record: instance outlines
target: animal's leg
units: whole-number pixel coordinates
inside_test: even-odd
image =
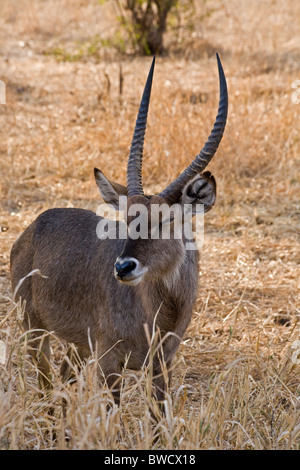
[[[152,381],[154,390],[153,391],[153,395],[158,405],[158,410],[155,406],[150,410],[153,418],[156,420],[159,418],[159,414],[164,414],[164,402],[166,394],[170,388],[172,375],[172,360],[164,363],[160,360],[156,360],[153,364],[153,377]]]
[[[73,344],[68,347],[66,357],[63,361],[60,368],[60,373],[63,384],[71,380],[76,381],[76,374],[75,367],[79,373],[83,362],[88,356],[87,351],[82,348],[74,346]],[[66,418],[68,402],[64,397],[62,400],[62,409],[63,417]]]
[[[50,341],[49,334],[45,332],[37,331],[33,330],[30,334],[29,339],[30,353],[34,360],[37,364],[39,386],[42,391],[52,389],[52,385],[50,367]]]
[[[50,361],[50,340],[49,333],[46,332],[33,330],[29,332],[29,350],[32,357],[34,361],[37,365],[39,387],[41,391],[40,395],[44,400],[48,402],[47,409],[47,415],[52,417],[54,414],[54,409],[52,401],[52,392],[53,388],[51,372]],[[55,431],[52,435],[53,439],[55,439]]]
[[[122,369],[122,365],[118,358],[113,356],[112,354],[108,354],[99,360],[99,370],[98,375],[100,383],[103,385],[106,383],[112,394],[115,403],[118,405],[120,404],[120,386]]]
[[[75,379],[75,368],[80,371],[82,363],[89,355],[86,351],[81,348],[74,345],[70,345],[67,350],[66,358],[62,362],[60,370],[60,374],[63,382],[65,383],[71,379]]]

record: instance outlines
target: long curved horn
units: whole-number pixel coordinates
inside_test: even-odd
[[[182,193],[184,186],[197,174],[202,173],[215,154],[222,138],[226,123],[228,108],[228,96],[226,80],[222,65],[218,54],[216,54],[217,58],[218,66],[220,89],[219,107],[214,126],[208,139],[203,148],[190,165],[166,188],[159,195],[171,202],[178,200]]]
[[[127,183],[128,197],[135,195],[143,195],[142,178],[142,163],[144,139],[145,135],[147,121],[147,117],[150,99],[155,60],[154,56],[152,63],[145,86],[139,109],[132,141],[130,151],[127,167]]]

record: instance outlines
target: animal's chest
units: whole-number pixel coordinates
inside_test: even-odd
[[[131,369],[138,370],[150,359],[149,352],[151,346],[156,349],[160,343],[164,353],[165,360],[170,360],[174,355],[180,343],[180,341],[187,327],[191,320],[192,310],[190,303],[187,305],[182,305],[179,297],[169,297],[164,301],[162,298],[159,305],[155,304],[154,315],[144,310],[141,311],[139,318],[131,329],[129,337],[124,338],[123,349],[123,354],[128,358],[127,367]],[[159,351],[162,352],[159,346]]]
[[[171,282],[158,281],[150,283],[142,283],[136,288],[126,288],[122,294],[122,303],[119,298],[113,294],[109,297],[111,302],[110,309],[111,321],[104,330],[111,336],[111,342],[118,345],[120,356],[128,358],[128,368],[139,369],[143,364],[148,353],[151,339],[157,334],[163,341],[163,347],[168,356],[175,352],[184,333],[191,320],[192,312],[198,289],[198,270],[193,262],[184,273],[185,277],[181,276]]]
[[[150,289],[145,308],[145,312],[152,329],[154,324],[160,331],[163,336],[170,332],[175,334],[181,338],[191,319],[192,311],[195,302],[198,289],[197,274],[196,272],[189,275],[189,279],[178,279],[172,284],[167,284],[162,282],[155,285],[154,294]],[[184,282],[186,286],[182,289]]]

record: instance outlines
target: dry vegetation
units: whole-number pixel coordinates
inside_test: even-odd
[[[145,150],[144,181],[149,190],[161,188],[179,173],[198,152],[208,134],[216,113],[218,88],[216,62],[210,51],[219,49],[228,79],[230,102],[229,119],[222,145],[210,168],[218,180],[218,199],[215,208],[206,216],[205,243],[201,256],[199,295],[192,321],[179,351],[165,416],[155,428],[149,424],[147,376],[124,372],[122,407],[106,410],[109,393],[96,387],[93,359],[78,373],[78,386],[61,384],[58,365],[65,352],[65,345],[53,337],[53,417],[47,413],[50,397],[39,395],[35,368],[26,351],[27,338],[20,327],[21,307],[13,304],[9,280],[9,253],[14,240],[38,214],[50,207],[81,207],[96,210],[99,199],[93,179],[93,167],[98,166],[111,178],[124,183],[127,156],[138,104],[150,59],[117,55],[106,46],[95,56],[83,48],[76,61],[73,53],[80,44],[90,44],[96,34],[107,35],[115,26],[112,4],[102,6],[96,1],[62,0],[2,0],[0,8],[0,77],[7,85],[7,104],[0,106],[0,185],[1,197],[0,220],[0,345],[6,347],[6,359],[0,351],[0,449],[50,449],[55,448],[88,449],[300,449],[299,365],[300,199],[300,104],[292,104],[292,83],[300,77],[299,29],[300,5],[298,0],[282,2],[278,0],[218,2],[216,10],[202,23],[200,8],[196,13],[196,34],[182,28],[180,51],[157,60]],[[69,403],[66,419],[62,419],[61,406],[62,397]],[[123,72],[123,94],[119,94],[120,64]],[[55,53],[58,49],[68,52],[63,62]]]

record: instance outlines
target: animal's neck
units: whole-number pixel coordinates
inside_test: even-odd
[[[183,310],[191,311],[196,297],[198,285],[198,253],[195,251],[187,251],[181,264],[171,271],[154,280],[149,284],[147,289],[148,305],[151,305],[151,311],[147,312],[152,318],[158,311],[157,319],[157,323],[163,331],[172,331],[176,330],[177,321],[177,317]]]

